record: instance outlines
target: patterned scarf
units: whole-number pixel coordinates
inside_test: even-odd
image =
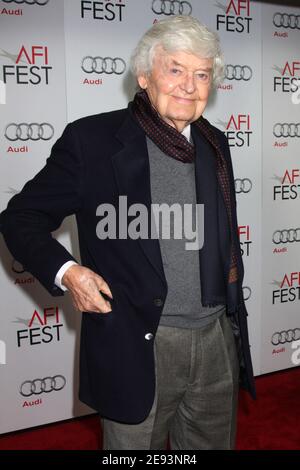
[[[146,134],[157,146],[166,155],[184,163],[190,163],[194,162],[196,153],[195,148],[182,134],[163,120],[152,106],[146,91],[136,93],[133,101],[132,110],[135,117]],[[212,127],[208,121],[201,116],[200,118],[193,123],[199,131],[203,137],[207,140],[214,150],[216,158],[216,167],[218,183],[222,193],[228,217],[231,236],[231,244],[230,265],[228,279],[229,284],[235,283],[238,279],[237,260],[236,248],[234,243],[233,222],[231,204],[230,182],[226,160],[221,150],[219,142]]]

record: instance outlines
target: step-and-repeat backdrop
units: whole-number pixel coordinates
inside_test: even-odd
[[[239,223],[239,234],[245,269],[244,295],[249,315],[250,341],[256,375],[300,365],[300,280],[299,249],[300,177],[299,154],[300,132],[300,8],[270,5],[244,0],[185,1],[141,0],[0,0],[0,209],[4,209],[8,201],[44,164],[56,139],[61,135],[66,123],[83,116],[126,107],[137,87],[129,71],[130,54],[144,31],[156,21],[174,14],[193,15],[219,33],[226,60],[226,79],[212,95],[205,115],[215,125],[225,132],[229,140],[234,166]],[[68,295],[54,299],[10,254],[0,237],[1,264],[0,368],[0,433],[39,425],[89,413],[93,411],[77,401],[80,314],[73,312]],[[54,235],[78,257],[76,229],[73,218],[68,218]]]

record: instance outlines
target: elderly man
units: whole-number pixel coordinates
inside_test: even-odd
[[[168,435],[172,449],[230,449],[234,447],[238,382],[255,395],[247,329],[246,312],[242,295],[243,266],[238,242],[234,185],[229,148],[225,135],[202,117],[211,89],[222,78],[223,64],[217,37],[194,18],[175,16],[156,23],[141,39],[132,57],[132,68],[141,89],[126,109],[83,118],[67,126],[62,136],[55,144],[44,168],[9,202],[8,207],[1,215],[1,229],[11,253],[55,296],[68,290],[76,309],[83,312],[81,338],[80,399],[101,413],[105,449],[164,449]],[[187,235],[178,236],[178,218],[169,218],[170,238],[162,236],[157,219],[155,229],[145,235],[155,205],[172,208],[204,205],[204,220],[198,219],[197,229],[205,234],[202,249],[186,249]],[[51,234],[69,214],[76,214],[81,254],[81,266]],[[147,216],[138,220],[141,230],[133,236],[129,229],[137,206],[147,208]],[[113,206],[117,230],[104,231],[105,215]]]

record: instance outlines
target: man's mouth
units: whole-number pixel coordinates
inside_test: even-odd
[[[190,98],[186,98],[173,96],[174,99],[179,103],[184,104],[188,104],[188,105],[192,104],[195,100]]]

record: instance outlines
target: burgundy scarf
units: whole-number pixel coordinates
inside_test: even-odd
[[[138,122],[149,138],[161,149],[163,153],[184,163],[190,163],[194,162],[196,153],[195,148],[182,134],[163,120],[152,106],[146,91],[136,93],[133,101],[132,108],[133,113]],[[228,284],[236,283],[238,279],[237,260],[236,248],[233,242],[235,237],[233,232],[234,228],[231,205],[230,180],[226,160],[221,150],[219,142],[212,127],[208,121],[201,116],[198,120],[193,123],[199,131],[203,137],[207,140],[214,150],[216,161],[216,167],[218,183],[222,193],[227,213],[231,235],[231,244],[230,265],[228,277]]]

